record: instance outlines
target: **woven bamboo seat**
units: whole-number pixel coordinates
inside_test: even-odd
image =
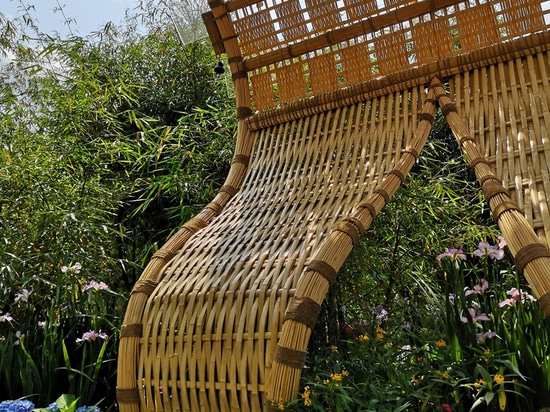
[[[233,163],[224,186],[213,200],[157,252],[132,291],[121,334],[118,376],[118,401],[122,412],[143,410],[226,411],[258,411],[295,397],[309,339],[323,299],[348,254],[405,178],[422,150],[437,110],[441,109],[475,174],[516,259],[546,312],[550,314],[550,221],[548,208],[550,188],[550,72],[548,14],[541,0],[472,1],[336,0],[296,0],[276,1],[234,0],[212,1],[205,19],[216,52],[226,54],[236,87],[238,135]]]

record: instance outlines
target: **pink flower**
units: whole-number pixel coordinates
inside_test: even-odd
[[[86,291],[90,289],[94,289],[95,291],[104,290],[108,289],[108,285],[103,282],[99,282],[99,283],[94,280],[91,281],[91,282],[83,287],[83,290]]]
[[[459,266],[459,259],[463,260],[467,259],[465,254],[463,253],[462,249],[450,248],[447,251],[441,254],[436,257],[436,261],[440,264],[441,259],[445,257],[450,257],[453,262],[455,262],[455,266],[458,270]]]
[[[489,316],[483,313],[477,314],[474,308],[470,308],[469,307],[468,312],[473,322],[476,323],[479,321],[489,321],[491,320]],[[464,323],[468,323],[468,319],[464,316],[463,316],[459,319]]]
[[[508,305],[513,307],[516,302],[521,301],[523,304],[526,298],[527,299],[533,302],[537,301],[533,296],[526,292],[515,288],[513,288],[506,292],[506,294],[511,297],[499,302],[498,306],[502,308],[503,307]]]
[[[71,273],[78,274],[82,268],[82,264],[78,262],[76,262],[73,266],[69,267],[66,266],[62,266],[61,271],[62,273],[66,273],[70,272]]]
[[[497,246],[493,246],[486,242],[480,242],[477,249],[475,250],[473,254],[478,257],[487,256],[495,260],[499,260],[503,259],[505,254],[503,250],[498,248]]]
[[[488,281],[482,277],[481,281],[481,285],[476,285],[471,289],[466,289],[465,292],[465,296],[470,296],[468,295],[475,294],[484,295],[485,292],[489,287]]]
[[[445,403],[441,405],[442,409],[446,412],[453,412],[451,407],[450,405]]]
[[[108,336],[104,333],[100,331],[99,333],[92,330],[89,331],[84,333],[82,337],[83,338],[78,338],[76,339],[76,343],[86,342],[85,341],[89,342],[97,340],[99,338],[104,340],[108,340]]]
[[[26,289],[22,289],[21,293],[16,294],[16,296],[14,300],[14,303],[18,303],[20,301],[24,302],[28,302],[29,297],[32,292],[32,290],[30,291]]]
[[[4,315],[0,314],[0,322],[12,322],[13,320],[13,318],[9,312],[6,312]]]
[[[498,239],[498,245],[499,249],[504,249],[504,247],[508,244],[503,236],[499,236]]]
[[[476,334],[476,338],[477,342],[484,345],[486,340],[494,337],[497,336],[496,332],[490,331],[489,329],[489,331],[482,333],[480,333]]]

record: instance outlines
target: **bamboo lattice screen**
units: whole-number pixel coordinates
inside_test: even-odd
[[[550,145],[546,126],[550,121],[549,6],[546,1],[524,0],[410,1],[396,0],[213,0],[205,20],[216,52],[226,54],[236,88],[238,138],[231,171],[217,196],[157,252],[132,291],[121,334],[118,379],[118,400],[122,412],[143,410],[176,411],[259,411],[280,400],[290,400],[295,396],[311,331],[326,293],[351,249],[402,182],[423,148],[438,106],[442,111],[475,174],[515,257],[546,312],[550,314],[550,219],[548,209],[550,186]]]

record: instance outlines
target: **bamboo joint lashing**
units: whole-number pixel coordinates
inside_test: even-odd
[[[162,248],[160,249],[154,253],[153,258],[168,261],[174,256],[174,252],[171,250]]]
[[[532,243],[522,248],[515,254],[514,259],[519,270],[523,271],[528,264],[534,260],[540,258],[550,258],[550,251],[547,247],[540,243]]]
[[[503,194],[507,196],[509,196],[509,192],[506,188],[502,186],[502,184],[494,180],[488,180],[483,186],[483,190],[485,197],[486,201],[488,202],[495,196],[499,194]]]
[[[230,196],[232,197],[233,196],[238,192],[238,189],[232,186],[228,185],[224,185],[220,188],[220,192],[226,193]]]
[[[246,167],[248,167],[250,160],[250,156],[241,154],[237,154],[233,157],[232,162],[233,163],[238,163],[242,164]]]
[[[398,169],[392,169],[389,173],[388,171],[388,176],[393,175],[397,177],[400,181],[401,183],[404,182],[405,178],[405,175]],[[433,117],[432,118],[433,120]]]
[[[373,192],[375,194],[377,194],[383,197],[386,205],[389,202],[390,196],[384,189],[380,188],[376,188]]]
[[[377,213],[376,209],[372,203],[368,202],[364,202],[358,205],[358,209],[367,209],[373,220],[376,217]]]
[[[122,325],[120,335],[121,338],[134,337],[141,338],[142,336],[143,325],[139,323],[134,324]]]
[[[318,260],[312,260],[309,264],[307,269],[312,270],[318,273],[327,280],[330,285],[334,284],[336,280],[337,276],[337,272],[331,265],[324,261]]]
[[[450,113],[452,112],[456,112],[457,110],[457,108],[455,104],[451,102],[447,103],[445,103],[441,108],[443,115],[446,116]]]
[[[465,145],[463,144],[467,142],[471,142],[475,143],[475,139],[471,136],[467,135],[468,136],[462,136],[458,138],[458,142],[460,146]]]
[[[194,233],[207,226],[209,224],[205,220],[197,217],[194,217],[184,224],[183,227],[184,227]]]
[[[119,403],[123,403],[127,404],[132,403],[139,403],[140,399],[139,391],[137,387],[135,388],[117,388],[116,390],[117,400]]]
[[[297,350],[281,346],[282,345],[277,344],[277,345],[274,357],[274,361],[290,367],[296,369],[300,369],[304,366],[307,355],[307,352]]]
[[[523,212],[514,202],[508,201],[504,201],[496,206],[492,211],[493,217],[496,222],[498,222],[501,216],[504,212],[515,210],[523,214]]]
[[[410,154],[415,158],[415,162],[417,160],[419,156],[419,151],[412,147],[407,147],[403,152],[403,154]]]
[[[205,208],[210,209],[217,215],[218,215],[222,212],[223,208],[223,207],[220,203],[213,201],[209,203],[208,203]]]
[[[485,176],[484,176],[478,180],[482,187],[488,180],[493,180],[498,183],[500,183],[500,180],[493,174],[489,174]],[[491,165],[490,162],[487,164]]]
[[[364,233],[365,229],[361,223],[361,222],[356,219],[352,217],[348,217],[338,224],[334,231],[338,231],[343,233],[347,235],[351,240],[354,247],[358,243],[361,237]]]
[[[431,124],[433,124],[435,118],[434,117],[431,113],[425,112],[424,112],[420,114],[418,118],[419,121],[427,121]]]
[[[490,167],[492,166],[490,161],[488,160],[484,157],[480,156],[481,157],[477,157],[470,162],[470,166],[473,168],[475,168],[478,164],[482,163],[487,165]],[[490,177],[490,179],[497,179],[494,177]]]
[[[151,295],[156,288],[158,286],[159,282],[152,280],[148,279],[144,279],[142,280],[138,280],[135,284],[133,288],[131,293],[133,294],[138,293],[143,293],[147,295]],[[172,253],[170,254],[166,254],[173,256],[174,254]]]
[[[313,329],[316,323],[321,307],[316,301],[308,297],[293,297],[290,301],[284,317],[284,321],[289,319],[306,325],[308,328]]]

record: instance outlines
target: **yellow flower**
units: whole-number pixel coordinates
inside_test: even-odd
[[[438,347],[446,347],[447,345],[446,341],[442,339],[439,339],[435,342],[437,348]]]
[[[504,383],[505,378],[504,377],[504,376],[499,374],[495,374],[494,376],[494,380],[496,384],[500,384]]]
[[[323,380],[323,383],[326,385],[330,383],[330,381],[328,380]]]
[[[331,374],[331,380],[334,381],[341,381],[342,379],[342,374],[334,373],[336,374]]]
[[[385,346],[388,348],[391,348],[392,347],[392,343],[391,342],[387,342]]]
[[[435,374],[436,377],[439,377],[443,379],[448,380],[449,378],[449,376],[447,372],[444,372],[436,371]]]
[[[284,410],[285,408],[284,404],[281,400],[278,404],[278,409],[280,410]]]
[[[411,382],[415,383],[419,382],[419,380],[414,374],[411,378]]]
[[[368,341],[369,339],[370,338],[366,335],[361,335],[357,337],[357,340],[360,341]]]
[[[478,390],[482,387],[487,386],[487,382],[485,380],[481,379],[477,379],[475,383],[474,381],[474,387]]]
[[[301,395],[304,401],[304,405],[308,407],[312,405],[312,401],[311,401],[310,397],[313,392],[311,391],[309,386],[305,386],[304,388],[304,392]]]
[[[331,345],[331,350],[332,352],[336,352],[337,354],[338,350],[336,345]]]
[[[349,376],[349,372],[347,370],[343,370],[345,371],[342,371],[342,376]]]

